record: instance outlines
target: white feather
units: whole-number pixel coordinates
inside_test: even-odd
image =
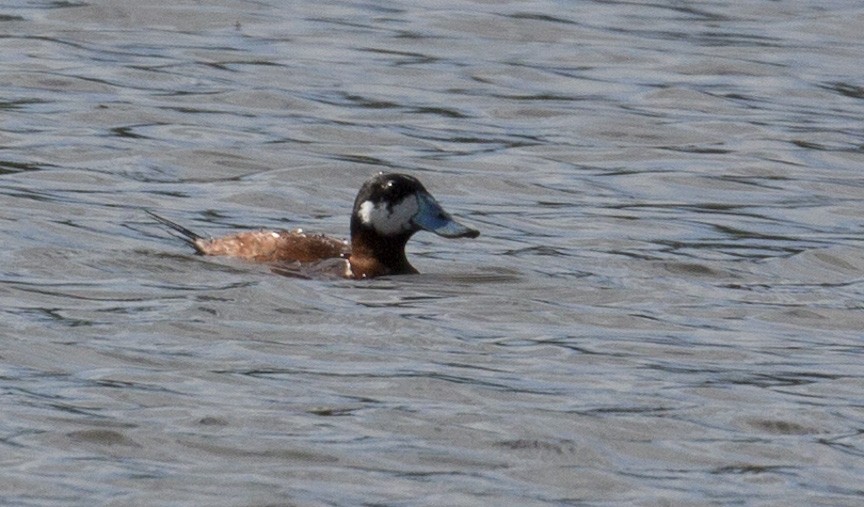
[[[411,220],[420,210],[416,195],[410,195],[388,209],[387,203],[383,202],[375,203],[371,201],[366,201],[361,204],[358,211],[358,215],[362,222],[374,228],[381,235],[394,235],[411,230],[413,226]]]

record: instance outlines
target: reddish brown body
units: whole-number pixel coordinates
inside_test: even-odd
[[[336,257],[347,257],[350,251],[347,242],[319,234],[311,235],[298,231],[286,231],[263,231],[245,232],[223,237],[211,239],[198,238],[193,243],[198,252],[207,255],[218,255],[238,257],[259,262],[313,262]]]
[[[353,249],[344,241],[318,234],[312,235],[296,231],[262,231],[244,232],[212,239],[198,238],[192,242],[198,252],[205,255],[228,256],[237,257],[256,262],[290,262],[311,263],[333,258],[348,258],[349,271],[344,276],[360,279],[395,274],[417,273],[404,256],[404,244],[409,237],[389,238],[368,237],[363,233],[353,241]]]

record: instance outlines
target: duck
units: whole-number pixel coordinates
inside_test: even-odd
[[[308,234],[301,229],[289,230],[261,230],[240,232],[221,237],[207,238],[149,210],[144,210],[156,221],[178,233],[200,255],[233,257],[261,263],[297,263],[304,265],[327,262],[338,264],[338,276],[351,279],[364,279],[393,275],[417,274],[418,270],[411,265],[406,256],[405,247],[410,238],[419,231],[428,231],[445,238],[477,238],[480,232],[457,221],[448,213],[415,177],[406,174],[381,172],[371,177],[363,183],[355,199],[350,220],[350,242],[320,234]]]

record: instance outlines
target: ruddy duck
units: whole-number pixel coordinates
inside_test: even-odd
[[[355,200],[350,223],[351,243],[319,234],[309,235],[299,229],[293,230],[243,232],[219,238],[205,238],[180,225],[148,211],[153,218],[183,235],[199,254],[240,257],[252,261],[272,263],[287,262],[312,263],[329,259],[341,259],[344,264],[341,276],[358,279],[388,275],[409,274],[419,272],[406,260],[405,245],[414,233],[424,230],[449,238],[476,238],[480,232],[455,221],[440,205],[416,178],[402,174],[389,174],[379,173],[364,183]]]

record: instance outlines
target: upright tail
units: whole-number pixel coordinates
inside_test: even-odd
[[[156,214],[151,211],[144,209],[144,211],[154,219],[160,223],[179,233],[182,237],[181,238],[195,248],[195,249],[200,251],[197,242],[200,240],[205,240],[206,238],[174,222]]]

